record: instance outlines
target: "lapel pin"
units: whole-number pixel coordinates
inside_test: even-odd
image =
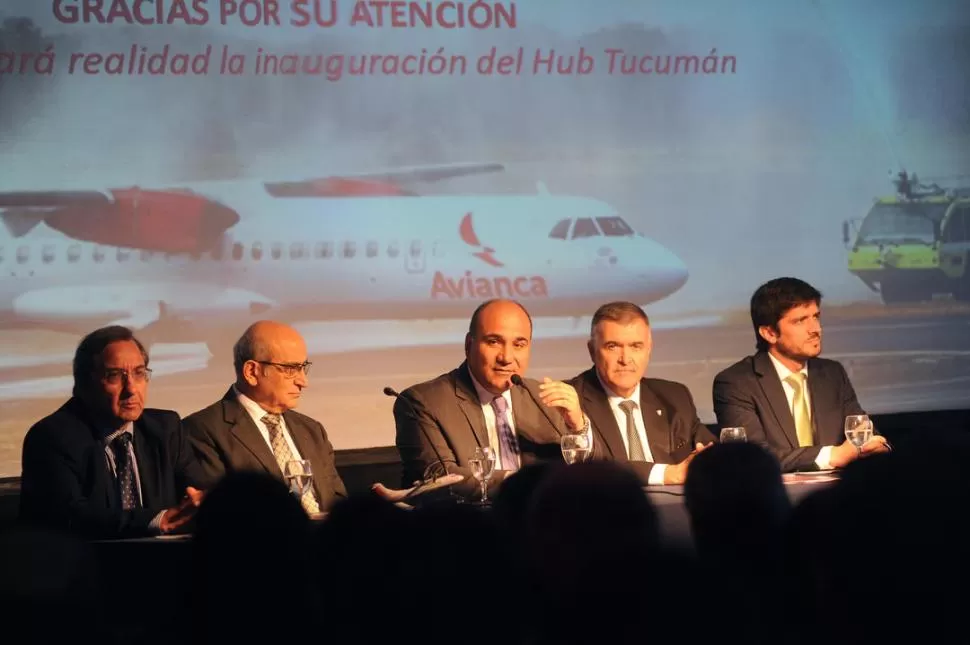
[[[662,410],[657,408],[656,413],[658,416],[662,416]]]

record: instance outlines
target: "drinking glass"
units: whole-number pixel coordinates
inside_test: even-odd
[[[568,464],[580,463],[588,459],[591,453],[590,439],[588,435],[584,434],[566,434],[562,436],[560,441],[562,454],[565,461]]]
[[[480,447],[475,450],[473,458],[469,460],[469,464],[473,477],[480,482],[481,494],[480,502],[483,506],[488,502],[487,491],[488,480],[493,471],[495,463],[494,455],[489,447]]]
[[[850,415],[845,418],[844,429],[847,440],[859,449],[867,442],[872,439],[874,430],[873,424],[868,415]]]
[[[311,464],[309,460],[291,460],[285,463],[284,472],[284,476],[289,486],[291,493],[299,499],[311,490],[312,486],[313,477]]]
[[[747,439],[745,429],[744,427],[726,427],[721,429],[720,434],[720,443],[737,442],[746,442]]]

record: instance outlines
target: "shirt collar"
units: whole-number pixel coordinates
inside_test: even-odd
[[[787,377],[794,373],[770,352],[766,352],[775,368],[780,380],[784,382]],[[799,372],[807,376],[807,361]]]
[[[477,394],[482,404],[491,404],[492,400],[497,396],[486,389],[479,383],[468,367],[468,371]],[[511,409],[512,402],[511,397],[511,388],[508,388],[500,395],[506,400],[508,409]]]
[[[233,386],[233,390],[239,402],[242,406],[252,418],[261,421],[263,417],[270,413],[262,408],[260,405],[238,390],[234,384]]]
[[[122,427],[107,434],[104,439],[105,445],[109,444],[124,433],[127,433],[133,436],[134,434],[133,423],[129,422]]]
[[[607,399],[611,406],[617,407],[622,402],[626,400],[633,400],[639,408],[640,402],[640,393],[641,383],[638,381],[633,392],[630,397],[622,397],[612,391],[606,383],[601,378],[598,371],[596,371],[596,376],[607,395]]]

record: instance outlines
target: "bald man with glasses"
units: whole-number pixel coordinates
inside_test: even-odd
[[[284,481],[287,470],[299,471],[301,461],[310,461],[314,485],[300,497],[304,510],[311,515],[326,511],[338,500],[347,496],[346,489],[335,467],[334,451],[323,426],[318,421],[294,411],[307,385],[310,368],[305,341],[295,329],[277,322],[261,321],[249,327],[234,346],[234,364],[237,379],[221,400],[187,417],[184,421],[192,448],[205,474],[204,483],[211,487],[229,472],[242,471],[266,472]]]

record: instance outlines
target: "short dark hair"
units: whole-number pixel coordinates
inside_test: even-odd
[[[759,332],[759,327],[768,326],[778,330],[778,323],[785,314],[794,307],[813,303],[821,305],[822,294],[808,283],[793,277],[781,277],[769,281],[760,286],[752,296],[750,304],[750,313],[756,339],[756,346],[759,351],[766,351],[769,347],[769,343],[762,338]]]
[[[233,361],[234,367],[237,377],[242,375],[243,365],[250,360],[267,359],[269,355],[269,351],[264,340],[255,333],[256,323],[247,328],[240,338],[235,343],[233,349]]]
[[[631,322],[636,319],[642,320],[649,328],[650,324],[649,318],[641,307],[631,302],[619,301],[615,301],[600,306],[593,315],[590,328],[590,336],[594,337],[596,326],[603,321],[609,321],[624,324]]]
[[[81,388],[91,382],[93,374],[100,366],[104,350],[112,343],[130,341],[135,343],[139,350],[147,367],[149,360],[149,355],[145,347],[134,335],[133,331],[125,326],[113,325],[100,328],[90,333],[82,339],[76,349],[73,361],[73,376],[74,380],[73,395],[78,396]]]
[[[533,325],[531,317],[529,313],[523,305],[517,301],[505,299],[498,298],[485,301],[476,308],[471,317],[468,330],[470,336],[475,337],[477,328],[479,324],[480,318],[483,312],[489,305],[500,302],[507,302],[516,305],[525,315],[529,321],[530,335],[531,336]]]

